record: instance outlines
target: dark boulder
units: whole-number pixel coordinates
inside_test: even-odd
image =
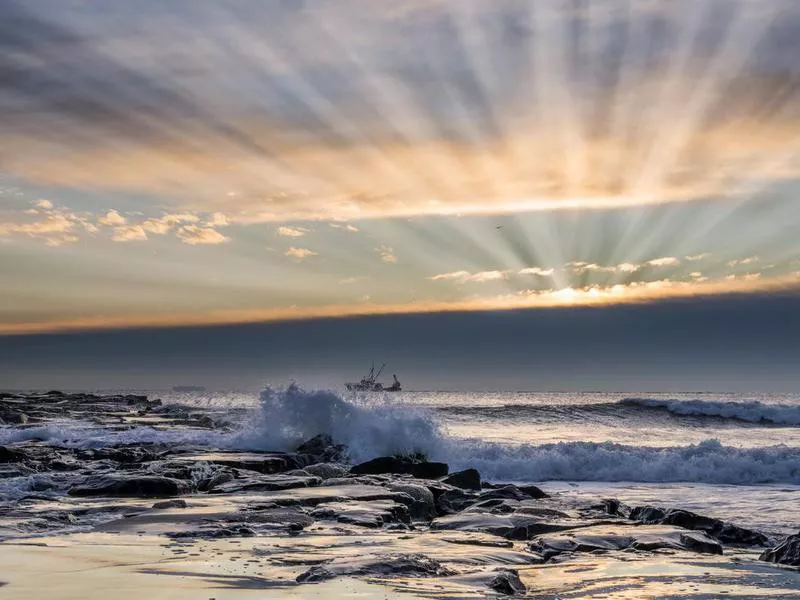
[[[800,566],[800,534],[788,536],[780,544],[763,552],[759,558],[764,561],[781,564],[795,566]]]
[[[353,466],[349,472],[354,475],[399,474],[410,474],[416,478],[435,479],[448,475],[448,467],[445,463],[420,461],[410,457],[394,456],[390,457],[381,457]]]
[[[158,509],[183,508],[187,508],[187,504],[185,500],[181,499],[173,499],[171,500],[166,500],[157,502],[153,504],[152,509]]]
[[[435,504],[437,515],[442,516],[459,512],[470,506],[475,500],[475,496],[468,493],[457,488],[445,491],[436,497]]]
[[[489,587],[499,593],[506,595],[524,594],[528,589],[519,578],[518,571],[510,569],[499,571],[499,573],[490,581]]]
[[[639,506],[630,510],[629,517],[630,519],[644,523],[660,523],[667,513],[662,509],[651,506]]]
[[[682,533],[680,536],[680,542],[682,546],[691,551],[706,554],[715,554],[719,555],[723,554],[722,546],[716,541],[701,533]]]
[[[442,482],[455,487],[472,490],[480,490],[481,486],[480,473],[475,469],[472,468],[456,472],[455,472],[442,479]]]
[[[510,484],[502,487],[498,487],[490,488],[482,492],[479,496],[480,500],[496,499],[527,500],[533,498],[542,498],[548,496],[536,486],[524,486],[520,487]]]
[[[448,576],[454,573],[435,560],[420,554],[408,554],[404,555],[381,555],[365,558],[348,558],[335,559],[324,564],[315,566],[301,574],[295,579],[299,583],[317,582],[344,576],[361,576],[386,578],[397,577],[429,577]]]
[[[190,489],[186,482],[170,478],[157,476],[137,476],[105,475],[88,477],[82,484],[71,487],[68,492],[70,496],[110,496],[133,497],[170,497],[188,493]]]

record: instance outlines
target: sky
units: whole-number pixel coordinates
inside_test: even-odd
[[[632,331],[633,316],[655,311],[645,327],[660,335],[662,324],[707,307],[750,306],[766,331],[773,331],[762,308],[774,300],[782,323],[792,321],[791,300],[800,285],[800,62],[800,4],[791,0],[432,0],[385,4],[366,0],[287,1],[7,0],[0,7],[0,341],[7,354],[3,376],[30,386],[37,380],[23,351],[43,343],[52,369],[90,355],[100,340],[193,339],[191,332],[207,332],[210,342],[274,331],[297,341],[330,327],[346,339],[348,327],[407,327],[425,340],[435,324],[461,323],[457,331],[483,328],[490,316],[517,310],[503,339],[483,332],[498,345],[524,345],[526,328],[554,316],[579,315],[588,328],[614,314]],[[759,332],[741,326],[744,312],[726,326],[730,352],[715,357],[749,365],[748,339]],[[370,353],[348,344],[319,371],[360,368]],[[575,348],[584,334],[569,326],[548,347]],[[673,362],[664,360],[647,381],[662,386]],[[439,347],[463,339],[443,325]],[[283,370],[307,373],[300,354]],[[174,344],[164,360],[197,350]],[[460,382],[468,361],[447,379]],[[620,358],[637,344],[614,346]],[[497,352],[483,358],[500,370]]]

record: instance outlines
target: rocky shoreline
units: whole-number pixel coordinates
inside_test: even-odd
[[[789,568],[800,567],[800,534],[777,540],[767,534],[674,507],[628,506],[615,499],[599,498],[593,503],[571,501],[537,486],[484,481],[474,468],[451,473],[447,464],[427,460],[423,455],[381,457],[350,465],[346,448],[322,433],[289,451],[237,452],[197,446],[142,443],[86,448],[77,443],[57,444],[36,438],[37,428],[69,419],[108,428],[226,428],[221,416],[136,395],[105,396],[54,391],[40,394],[0,394],[0,418],[6,431],[20,432],[18,438],[0,447],[0,537],[6,544],[48,536],[85,534],[94,532],[158,536],[169,551],[178,554],[217,541],[267,544],[255,557],[264,574],[258,576],[265,587],[295,586],[346,577],[377,581],[403,588],[412,580],[425,580],[429,586],[452,586],[472,594],[525,595],[537,588],[535,567],[582,561],[586,557],[629,561],[684,556],[727,557]],[[367,535],[381,551],[362,554],[354,542]],[[341,545],[350,548],[345,552],[330,550]]]

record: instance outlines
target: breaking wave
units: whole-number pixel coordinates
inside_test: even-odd
[[[364,396],[346,400],[332,390],[306,391],[295,384],[283,389],[268,388],[261,393],[259,410],[255,419],[229,440],[229,447],[240,449],[262,450],[291,448],[318,434],[329,434],[336,443],[347,445],[351,460],[360,461],[382,455],[421,453],[432,455],[441,450],[444,435],[428,411],[390,402],[385,396]]]
[[[495,443],[469,442],[453,443],[447,458],[454,468],[476,467],[486,479],[530,481],[560,480],[565,481],[695,482],[725,484],[800,483],[800,448],[781,446],[758,448],[738,448],[725,446],[716,440],[707,440],[696,445],[662,448],[630,446],[613,443],[566,442],[536,446],[526,445],[515,446]]]
[[[800,406],[765,404],[759,401],[743,402],[710,401],[696,400],[678,400],[643,398],[627,398],[622,400],[618,404],[624,406],[651,409],[660,409],[676,415],[685,416],[705,416],[732,419],[753,423],[770,423],[778,425],[800,426]]]
[[[333,391],[306,391],[295,384],[283,389],[267,389],[261,393],[259,407],[229,431],[180,428],[165,430],[143,427],[116,431],[77,423],[20,429],[8,428],[0,430],[0,443],[38,439],[73,447],[90,447],[129,443],[161,443],[233,450],[290,450],[299,443],[318,434],[330,434],[335,442],[347,445],[352,462],[400,453],[423,452],[432,459],[448,462],[453,470],[475,466],[488,481],[573,481],[696,482],[725,484],[800,483],[800,449],[781,445],[756,448],[741,448],[723,445],[718,440],[707,440],[699,444],[666,448],[626,445],[609,442],[564,442],[539,445],[498,443],[448,436],[433,416],[437,411],[401,404],[383,397],[356,397],[346,399]],[[680,411],[695,411],[723,417],[755,419],[773,418],[787,424],[792,423],[793,408],[754,403],[733,405],[720,402],[685,402],[638,399],[627,399],[622,402],[632,406]],[[30,479],[32,485],[42,485],[41,481]]]

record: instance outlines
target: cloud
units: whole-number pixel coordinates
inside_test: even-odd
[[[676,266],[680,264],[680,260],[675,257],[664,257],[650,260],[645,264],[652,266],[658,267],[671,266]]]
[[[329,223],[330,228],[345,230],[351,232],[358,232],[359,230],[358,228],[350,224]]]
[[[384,263],[392,264],[397,263],[397,258],[394,252],[393,248],[383,245],[375,249],[380,255],[381,259]]]
[[[24,74],[35,66],[35,76],[2,78],[0,92],[15,116],[4,121],[0,137],[0,160],[4,171],[37,183],[66,185],[77,189],[158,194],[174,201],[177,210],[224,211],[231,223],[400,217],[431,214],[491,214],[578,207],[603,208],[722,197],[737,202],[752,195],[752,187],[799,177],[798,167],[792,160],[800,133],[796,112],[800,75],[791,57],[800,52],[797,3],[792,0],[728,0],[725,18],[737,26],[721,27],[715,18],[684,19],[680,11],[622,10],[630,3],[614,0],[601,4],[602,21],[585,27],[586,10],[543,12],[528,4],[503,0],[475,4],[472,16],[453,17],[454,3],[427,3],[400,10],[379,2],[343,0],[334,9],[319,2],[300,11],[275,1],[266,9],[247,2],[233,10],[188,3],[179,28],[169,19],[158,19],[157,3],[113,3],[109,18],[76,1],[63,11],[51,11],[47,2],[0,2],[0,38],[4,43],[3,69]],[[590,69],[558,68],[530,56],[570,56],[568,48],[593,47]],[[398,49],[410,47],[438,59],[434,70]],[[138,31],[129,27],[131,11],[158,24]],[[625,31],[647,31],[620,48]],[[472,59],[492,55],[490,72]],[[657,99],[641,108],[631,103],[634,98]],[[233,35],[238,43],[234,51],[227,42]]]
[[[732,267],[739,266],[743,266],[755,264],[760,260],[758,256],[753,256],[742,259],[728,261],[727,265]]]
[[[606,286],[567,287],[555,290],[525,290],[512,294],[447,302],[424,299],[415,302],[395,304],[364,303],[301,307],[295,306],[281,308],[225,310],[202,312],[147,315],[99,316],[43,322],[0,323],[0,334],[9,335],[59,331],[76,331],[120,327],[173,327],[179,325],[202,325],[286,321],[318,318],[382,314],[403,314],[498,310],[529,309],[564,306],[599,306],[613,304],[631,304],[652,302],[664,299],[800,289],[800,271],[784,278],[696,282],[674,281],[667,279],[657,281]]]
[[[694,262],[701,261],[707,259],[711,257],[711,253],[702,253],[701,254],[685,256],[686,261]]]
[[[538,276],[547,277],[551,276],[554,272],[554,268],[544,269],[537,267],[528,267],[530,268],[525,268],[518,271],[518,275],[534,275]]]
[[[127,218],[123,216],[115,209],[110,210],[104,215],[98,218],[97,221],[100,225],[111,227],[116,227],[127,224]]]
[[[230,238],[223,235],[211,227],[203,227],[195,225],[185,225],[176,230],[176,234],[184,243],[192,245],[214,245],[224,243],[230,241]]]
[[[159,217],[149,218],[139,224],[147,232],[161,235],[165,235],[183,223],[196,223],[201,220],[198,215],[191,213],[177,213],[175,214],[166,214]]]
[[[302,248],[290,247],[285,254],[287,256],[296,258],[301,260],[309,257],[318,255],[318,253],[306,248]]]
[[[282,226],[277,228],[277,232],[279,236],[288,237],[301,237],[305,235],[309,230],[304,228],[296,228],[290,227]]]
[[[147,234],[143,227],[140,225],[124,225],[119,227],[114,228],[111,240],[117,242],[144,241],[148,239]]]
[[[503,280],[507,279],[508,271],[488,271],[473,273],[464,270],[454,272],[435,275],[427,278],[432,281],[455,281],[459,283],[483,283]]]
[[[90,233],[97,229],[84,215],[71,212],[62,207],[58,207],[48,200],[38,200],[33,203],[37,208],[22,211],[23,216],[21,220],[16,219],[0,223],[0,237],[19,235],[41,240],[48,246],[57,246],[78,241],[79,237],[75,233],[77,229],[81,228]],[[37,217],[33,221],[29,217]]]

